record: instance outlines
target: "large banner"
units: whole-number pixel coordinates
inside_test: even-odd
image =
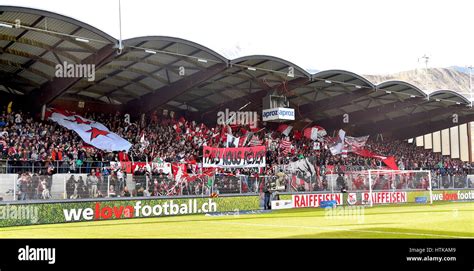
[[[246,147],[234,148],[215,148],[205,146],[203,152],[203,167],[237,168],[265,167],[266,163],[266,151],[265,146]]]
[[[132,199],[89,201],[65,201],[54,203],[49,202],[22,204],[0,204],[0,227],[40,224],[48,224],[70,222],[123,219],[180,215],[201,214],[219,212],[231,212],[235,210],[258,210],[260,200],[258,195],[250,196],[232,196],[213,198],[205,198],[197,197],[189,198],[185,197],[181,198],[168,198]]]
[[[302,176],[306,176],[306,177],[315,175],[316,171],[314,166],[312,163],[311,164],[307,158],[292,162],[290,162],[287,167],[287,171],[288,169],[290,173],[296,174],[301,173]]]
[[[127,151],[131,148],[132,144],[118,135],[112,132],[102,124],[89,119],[86,119],[78,115],[68,111],[51,108],[46,112],[45,118],[55,122],[64,127],[77,133],[81,137],[84,142],[97,148],[108,152],[115,151]]]
[[[432,193],[432,197],[433,201],[451,201],[470,200],[474,200],[474,190],[446,190],[444,191],[433,191]]]

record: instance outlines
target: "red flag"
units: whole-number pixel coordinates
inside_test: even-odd
[[[118,154],[118,158],[120,162],[123,162],[130,161],[128,156],[127,153],[123,152],[119,152]]]
[[[376,154],[366,149],[358,149],[353,152],[356,153],[358,155],[363,157],[376,158],[377,156]]]
[[[175,124],[171,127],[174,127],[172,128],[176,130],[175,131],[179,134],[183,133],[182,132],[181,128],[176,124]]]
[[[395,170],[399,170],[399,169],[395,161],[395,157],[393,156],[389,156],[391,157],[387,157],[387,158],[382,160],[389,168]]]
[[[186,164],[180,163],[172,163],[172,173],[175,178],[178,173],[180,169],[181,171],[184,176],[188,175],[187,173]]]
[[[308,127],[310,128],[305,128],[303,133],[305,137],[312,140],[316,140],[317,138],[317,129],[312,127]]]
[[[302,133],[298,130],[294,130],[293,134],[293,138],[296,140],[300,140],[302,137]]]
[[[224,125],[221,127],[220,136],[220,141],[226,141],[227,139],[227,129],[226,125]]]
[[[239,145],[239,147],[243,147],[244,144],[247,138],[246,136],[241,136],[239,139],[238,147]]]
[[[286,124],[280,124],[278,128],[277,127],[277,131],[281,133],[286,129],[287,129],[288,125]]]
[[[179,125],[183,125],[186,121],[184,117],[180,117],[178,120],[178,122],[181,124]]]
[[[388,157],[379,155],[370,151],[366,149],[359,149],[353,152],[364,157],[374,158],[382,160],[389,168],[395,170],[399,170],[398,166],[397,166],[395,161],[395,157],[393,156]]]
[[[230,133],[232,134],[232,131],[237,131],[239,127],[239,125],[231,125],[233,124],[227,126],[231,129]]]

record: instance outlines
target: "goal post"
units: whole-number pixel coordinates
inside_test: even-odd
[[[347,197],[351,199],[350,204],[355,204],[359,203],[368,206],[373,206],[378,204],[411,203],[425,203],[432,204],[433,199],[432,194],[432,180],[431,171],[427,170],[401,170],[374,169],[370,170],[347,170],[334,177],[334,191],[341,191],[346,190],[348,193]]]
[[[432,192],[432,184],[431,171],[427,170],[367,170],[369,196],[368,204],[372,207],[374,204],[374,194],[383,191],[402,192],[418,192],[420,197],[417,198],[426,198],[426,202],[433,203]]]

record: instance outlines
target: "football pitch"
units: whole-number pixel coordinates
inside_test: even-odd
[[[440,203],[432,205],[414,205],[380,206],[369,208],[358,207],[350,209],[337,208],[330,211],[318,208],[279,210],[257,214],[231,214],[219,216],[199,215],[100,221],[0,228],[0,238],[398,238],[474,238],[474,203]]]

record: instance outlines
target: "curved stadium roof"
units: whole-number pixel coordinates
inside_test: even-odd
[[[474,120],[474,113],[467,98],[451,90],[439,90],[429,94],[404,81],[389,81],[376,85],[362,76],[343,70],[329,70],[311,74],[294,63],[277,57],[260,55],[246,56],[231,60],[202,45],[183,39],[159,36],[138,37],[123,41],[124,49],[117,54],[118,40],[100,30],[80,21],[58,14],[36,9],[0,5],[0,90],[15,95],[22,95],[32,103],[33,108],[50,103],[58,98],[68,100],[89,100],[121,106],[125,111],[145,112],[159,108],[199,112],[202,117],[215,115],[217,111],[226,108],[235,110],[250,102],[246,110],[259,110],[262,106],[262,98],[270,93],[276,93],[287,96],[291,105],[296,111],[298,120],[309,120],[329,129],[343,128],[356,135],[381,133],[398,138],[407,138],[417,136]],[[80,64],[95,64],[96,70],[95,80],[89,81],[85,78],[55,78],[55,65],[65,62]],[[452,113],[458,114],[458,123],[452,123]],[[16,29],[13,25],[18,18],[21,22],[21,27]],[[343,123],[345,114],[349,114],[349,123]]]

